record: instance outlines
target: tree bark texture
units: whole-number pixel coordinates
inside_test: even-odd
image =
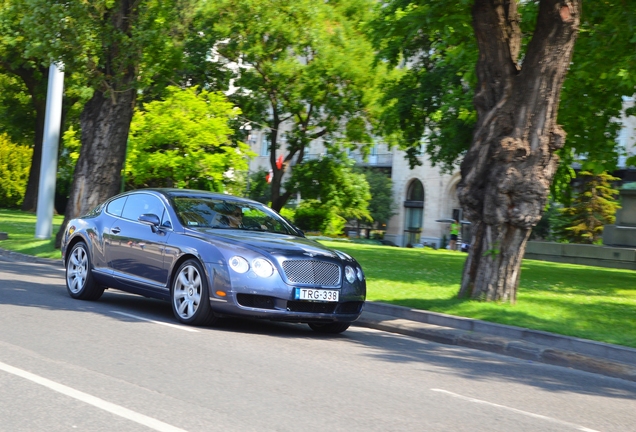
[[[140,59],[124,61],[126,47],[113,38],[113,42],[108,40],[103,48],[103,65],[97,70],[104,78],[90,100],[86,103],[80,116],[81,138],[81,150],[75,169],[64,220],[55,238],[55,246],[60,247],[63,234],[69,221],[89,211],[103,201],[119,192],[121,187],[121,172],[125,162],[128,135],[133,114],[136,97],[135,85]],[[104,15],[104,20],[109,20],[115,32],[124,39],[132,37],[132,27],[138,16],[139,3],[132,0],[118,0],[117,6]]]
[[[121,184],[121,173],[125,160],[128,134],[132,118],[136,92],[133,88],[118,94],[115,100],[101,92],[97,91],[84,107],[80,118],[82,147],[75,169],[73,181],[63,224],[56,237],[56,246],[59,247],[64,229],[68,221],[89,211],[106,199],[120,192]]]
[[[473,8],[473,24],[479,48],[479,58],[476,69],[478,80],[474,101],[478,117],[471,146],[461,165],[462,178],[458,187],[458,195],[466,218],[471,221],[472,243],[464,269],[459,296],[491,301],[515,302],[522,258],[531,229],[540,220],[558,164],[558,157],[554,152],[564,146],[565,134],[556,122],[561,89],[572,55],[581,15],[581,0],[541,0],[535,31],[520,66],[518,61],[522,41],[516,0],[475,0]]]

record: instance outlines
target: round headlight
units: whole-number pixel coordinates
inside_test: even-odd
[[[246,259],[240,256],[233,256],[229,261],[229,265],[232,269],[238,273],[244,273],[248,271],[249,269],[249,265]]]
[[[273,265],[266,260],[261,258],[257,258],[252,261],[252,268],[257,275],[261,277],[266,278],[272,275],[274,271]]]
[[[348,282],[350,283],[354,283],[356,277],[355,272],[352,267],[348,266],[346,266],[345,269],[345,276]]]
[[[364,275],[362,269],[358,267],[356,270],[357,276],[360,281],[363,281],[364,277]]]

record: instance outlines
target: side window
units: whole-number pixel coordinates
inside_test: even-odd
[[[155,214],[161,219],[164,212],[164,207],[160,200],[156,197],[148,194],[135,194],[129,196],[123,210],[122,217],[132,220],[137,221],[140,215],[145,214]]]
[[[109,214],[116,216],[121,216],[124,205],[125,204],[128,197],[126,196],[114,200],[109,203],[106,210]]]
[[[164,211],[163,216],[162,218],[161,216],[161,226],[167,228],[172,228],[172,224],[169,216],[167,211]]]

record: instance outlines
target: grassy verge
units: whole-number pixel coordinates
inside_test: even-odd
[[[624,270],[572,265],[527,260],[523,262],[517,305],[488,303],[456,299],[466,254],[458,252],[411,249],[330,241],[321,241],[326,245],[348,253],[360,261],[366,273],[368,285],[368,299],[382,302],[522,327],[628,346],[636,348],[636,272]],[[0,209],[0,231],[9,233],[9,239],[0,241],[0,248],[41,257],[59,259],[60,251],[53,248],[53,239],[39,240],[34,238],[36,219],[34,214]],[[57,232],[63,218],[57,215],[54,219],[53,234]]]
[[[323,241],[326,245],[346,252],[358,259],[366,273],[368,286],[368,299],[388,303],[472,318],[628,346],[636,348],[636,272],[624,270],[524,260],[516,305],[489,303],[456,299],[466,253],[426,249],[412,249]]]
[[[12,210],[0,209],[0,232],[5,232],[9,234],[9,239],[0,241],[0,248],[39,257],[59,259],[61,256],[59,249],[54,249],[54,238],[63,220],[63,216],[54,216],[53,225],[53,231],[51,239],[43,240],[35,238],[35,228],[37,219],[35,214]]]

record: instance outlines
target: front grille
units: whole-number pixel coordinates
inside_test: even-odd
[[[247,294],[239,293],[236,297],[237,301],[241,306],[254,308],[265,309],[275,309],[275,298],[268,296]]]
[[[293,312],[316,313],[323,313],[332,314],[335,310],[338,303],[308,302],[301,301],[287,301],[287,310]]]
[[[300,284],[308,284],[322,286],[329,286],[334,287],[339,286],[340,280],[340,269],[338,265],[322,261],[314,260],[289,260],[282,263],[285,275],[290,282]]]

